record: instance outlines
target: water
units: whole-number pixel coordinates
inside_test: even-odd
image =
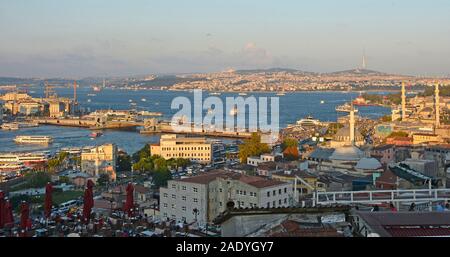
[[[76,147],[101,144],[108,142],[116,143],[119,147],[130,153],[137,151],[146,143],[158,142],[159,136],[142,135],[136,132],[124,131],[104,131],[104,136],[91,141],[89,137],[90,131],[86,129],[49,126],[41,126],[34,128],[28,128],[17,131],[0,131],[0,152],[10,151],[55,150],[62,147]],[[99,109],[128,109],[133,108],[130,104],[130,99],[137,104],[137,109],[164,113],[164,119],[170,119],[179,110],[171,110],[172,99],[178,96],[183,96],[193,100],[193,93],[185,92],[147,90],[131,91],[105,89],[100,92],[92,92],[90,88],[79,88],[77,93],[79,102],[82,107],[92,111]],[[279,120],[281,128],[309,115],[324,121],[336,121],[339,114],[335,112],[335,107],[356,98],[359,93],[339,92],[295,92],[280,96],[280,109]],[[48,135],[54,137],[54,143],[47,147],[43,146],[17,145],[12,140],[17,135]],[[360,106],[359,115],[372,118],[376,118],[390,113],[390,109],[377,106]],[[73,97],[73,90],[68,88],[54,88],[59,97]],[[270,97],[275,97],[275,93],[250,93],[245,97],[252,96],[259,97],[263,96]],[[43,89],[33,88],[34,93],[30,93],[34,97],[43,97]],[[237,97],[238,93],[222,93],[219,97],[225,102],[225,97]],[[210,96],[205,91],[203,97]],[[88,94],[96,94],[96,96],[88,96]],[[228,110],[223,111],[228,115]],[[146,98],[145,102],[140,99]]]

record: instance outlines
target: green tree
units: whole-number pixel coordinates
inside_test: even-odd
[[[167,186],[167,181],[172,179],[171,173],[166,169],[160,169],[162,170],[155,171],[152,175],[153,183],[156,189],[157,188]]]
[[[133,170],[136,171],[145,172],[149,172],[153,170],[154,168],[153,160],[150,158],[142,158],[144,159],[140,159],[137,163],[133,164]]]
[[[27,187],[30,188],[37,188],[44,187],[47,183],[51,181],[51,175],[47,172],[38,172],[34,173],[29,173],[24,177],[26,177]]]
[[[293,138],[285,138],[281,146],[283,151],[287,148],[290,147],[298,147],[298,140]]]
[[[151,156],[150,149],[150,145],[148,144],[147,143],[144,147],[137,152],[132,155],[132,159],[135,163],[144,158],[147,158]]]
[[[247,158],[250,156],[258,156],[264,153],[268,153],[271,151],[270,147],[266,144],[265,143],[261,143],[261,136],[257,133],[253,133],[250,139],[246,139],[243,144],[239,145],[239,157],[242,163],[243,163],[247,162]]]
[[[110,179],[109,175],[106,173],[102,173],[97,180],[97,182],[100,186],[104,186],[107,185]]]
[[[122,172],[126,171],[130,171],[132,166],[131,161],[132,158],[127,154],[122,154],[118,156],[118,162],[117,171]]]

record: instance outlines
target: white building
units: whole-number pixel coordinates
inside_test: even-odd
[[[172,180],[168,182],[167,188],[160,188],[160,210],[161,218],[175,220],[179,222],[193,223],[196,219],[200,225],[210,222],[226,209],[227,202],[233,201],[236,208],[254,208],[261,207],[266,208],[287,207],[291,204],[293,197],[293,188],[292,184],[275,180],[271,180],[255,176],[248,176],[233,172],[221,170],[216,170],[192,177],[178,180]]]
[[[159,144],[151,145],[151,155],[158,155],[166,159],[177,158],[181,158],[188,159],[194,162],[203,163],[210,163],[212,159],[212,144],[205,139],[207,138],[181,137],[177,137],[177,135],[162,135]]]
[[[275,155],[269,154],[263,154],[259,157],[255,156],[248,157],[247,160],[247,164],[251,166],[257,167],[260,163],[269,162],[275,162]]]

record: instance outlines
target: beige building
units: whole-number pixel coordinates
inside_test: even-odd
[[[206,138],[177,137],[177,135],[162,135],[159,144],[151,145],[151,151],[150,149],[152,155],[158,155],[164,158],[164,159],[179,158],[189,159],[194,162],[203,163],[210,163],[212,160],[212,143],[207,141]]]
[[[95,147],[88,150],[83,150],[81,154],[81,171],[96,177],[98,177],[103,173],[107,173],[112,181],[116,181],[116,175],[117,153],[117,146],[114,144],[107,144]]]
[[[415,134],[413,134],[413,144],[419,144],[434,143],[438,143],[442,141],[440,136],[435,134],[417,133]]]
[[[65,105],[63,102],[57,101],[56,100],[54,101],[49,102],[49,109],[50,117],[56,118],[64,116],[65,112]]]
[[[291,183],[268,179],[256,176],[249,176],[238,173],[222,170],[216,170],[192,177],[178,180],[172,180],[168,182],[168,186],[160,188],[160,206],[161,218],[191,223],[197,220],[200,225],[210,222],[225,210],[228,202],[234,202],[235,208],[269,208],[286,207],[291,206],[293,199],[293,187]]]

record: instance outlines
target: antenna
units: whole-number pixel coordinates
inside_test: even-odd
[[[363,49],[362,64],[362,69],[366,69],[366,59],[365,52],[365,48]]]

